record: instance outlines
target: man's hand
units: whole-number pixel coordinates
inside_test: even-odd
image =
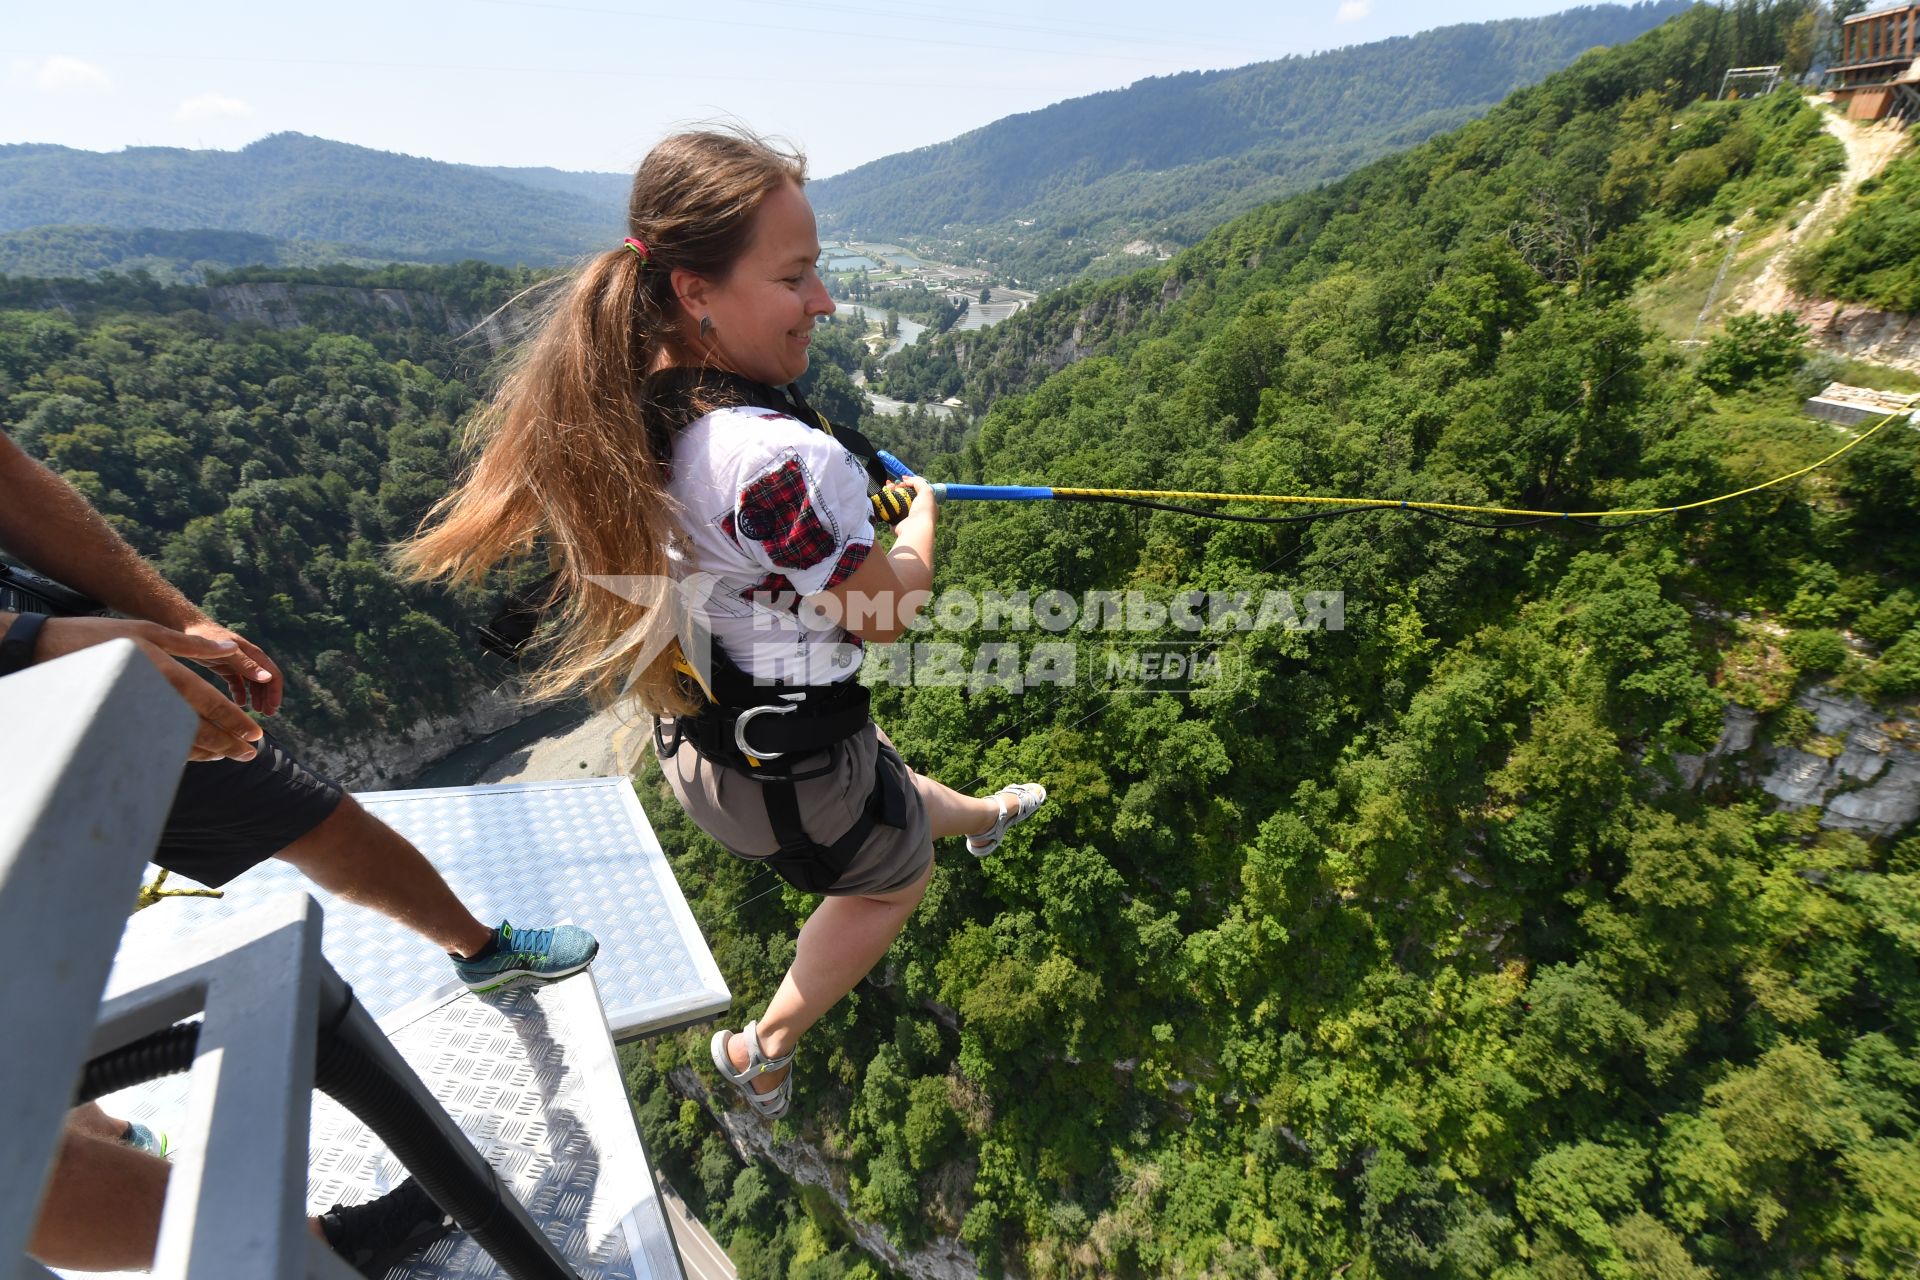
[[[235,704],[263,715],[273,715],[281,704],[284,687],[283,675],[277,666],[258,647],[235,632],[209,620],[186,625],[182,630],[184,634],[216,642],[231,642],[234,647],[224,658],[210,659],[183,653],[226,679]]]
[[[118,637],[133,640],[200,718],[189,759],[195,761],[229,758],[239,760],[252,759],[263,732],[237,704],[222,697],[213,687],[181,666],[173,657],[183,657],[224,673],[236,662],[241,641],[189,635],[150,622],[103,618],[50,618],[40,630],[35,652],[35,661],[47,661]]]

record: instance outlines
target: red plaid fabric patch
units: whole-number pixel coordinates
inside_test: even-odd
[[[756,480],[742,490],[738,507],[738,535],[762,542],[772,563],[784,568],[808,569],[822,562],[837,549],[835,537],[816,512],[809,495],[805,470],[797,460],[791,459],[778,468]]]
[[[741,598],[749,603],[797,613],[800,598],[789,579],[779,574],[769,574],[739,593]]]
[[[844,550],[822,589],[830,589],[838,586],[850,578],[862,566],[870,551],[870,545],[865,543],[850,543]]]

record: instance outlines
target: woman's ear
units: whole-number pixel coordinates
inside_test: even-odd
[[[692,316],[699,316],[707,313],[711,282],[699,273],[683,268],[674,268],[670,275],[670,282],[674,293],[683,308]]]

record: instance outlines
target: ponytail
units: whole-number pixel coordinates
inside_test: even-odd
[[[651,427],[639,394],[644,377],[671,358],[678,312],[670,277],[676,267],[721,280],[749,245],[759,203],[782,184],[804,182],[804,161],[752,137],[722,132],[669,137],[653,150],[636,175],[629,211],[630,236],[647,246],[644,254],[626,245],[598,255],[579,273],[508,374],[494,399],[471,420],[467,443],[478,451],[461,482],[432,508],[416,535],[396,550],[407,577],[478,584],[494,564],[530,554],[543,540],[557,573],[558,621],[543,642],[544,660],[531,677],[529,694],[540,699],[584,691],[599,706],[630,696],[655,714],[684,714],[695,706],[673,666],[672,621],[664,608],[648,608],[589,581],[600,576],[668,577],[667,545],[678,520],[667,491],[670,437]],[[654,654],[642,671],[633,671],[635,653]]]

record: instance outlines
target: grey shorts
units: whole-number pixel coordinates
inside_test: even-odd
[[[337,783],[305,765],[268,734],[261,737],[251,761],[219,760],[186,764],[152,862],[211,887],[219,887],[310,833],[338,808],[344,793]]]
[[[877,824],[839,879],[825,892],[829,896],[879,895],[901,890],[915,883],[931,864],[933,851],[929,817],[919,789],[923,779],[907,768],[884,733],[870,722],[867,728],[830,748],[832,768],[822,776],[795,783],[802,823],[815,843],[829,844],[848,831],[865,811],[878,766],[896,770],[905,786],[907,814],[904,828]],[[667,783],[695,825],[739,857],[759,861],[773,854],[778,848],[758,781],[745,773],[709,762],[686,741],[662,764]],[[795,763],[804,770],[819,767],[816,757]]]

